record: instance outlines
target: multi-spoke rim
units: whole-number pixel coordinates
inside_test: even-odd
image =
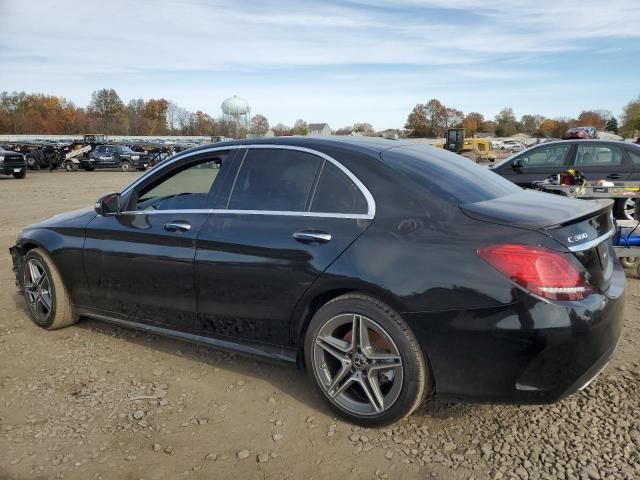
[[[624,211],[625,215],[628,219],[634,219],[634,217],[635,205],[637,200],[633,198],[630,198],[625,201],[624,207]]]
[[[403,381],[403,367],[400,353],[389,333],[376,322],[362,315],[356,314],[342,314],[332,318],[325,323],[316,336],[313,349],[315,373],[328,397],[341,408],[349,412],[361,415],[374,415],[382,413],[391,407],[399,397]]]
[[[23,286],[28,307],[35,318],[38,322],[43,323],[49,319],[53,308],[53,297],[51,289],[51,285],[46,271],[41,263],[34,259],[29,259],[26,264],[24,270]]]

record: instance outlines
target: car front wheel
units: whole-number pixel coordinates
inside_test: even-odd
[[[425,398],[429,383],[429,369],[424,355],[413,333],[401,317],[387,305],[371,297],[360,294],[347,294],[330,301],[318,310],[311,320],[305,339],[305,360],[309,374],[321,394],[333,409],[351,422],[370,427],[385,425],[395,422],[411,414]]]
[[[32,319],[38,326],[50,330],[61,328],[74,324],[78,319],[61,277],[51,258],[42,249],[32,249],[25,255],[22,273],[22,286],[27,309]]]

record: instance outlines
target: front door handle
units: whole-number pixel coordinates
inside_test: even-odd
[[[320,244],[329,242],[332,238],[331,234],[322,231],[314,230],[301,230],[303,231],[298,231],[293,234],[293,237],[296,241],[307,244]]]
[[[611,179],[620,179],[621,177],[621,175],[617,173],[615,173],[607,176],[606,178]]]
[[[177,221],[173,222],[165,223],[164,228],[165,230],[171,232],[186,232],[190,230],[191,229],[191,225],[187,222],[181,221]]]

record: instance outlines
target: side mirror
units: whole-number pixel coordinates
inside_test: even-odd
[[[512,163],[512,169],[516,171],[520,171],[523,165],[522,159],[515,159]]]
[[[95,211],[98,215],[103,216],[111,214],[116,214],[120,212],[120,200],[121,196],[119,192],[115,192],[104,195],[97,200],[95,206]]]

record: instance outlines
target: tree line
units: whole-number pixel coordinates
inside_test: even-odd
[[[270,129],[275,136],[294,135],[305,135],[309,133],[308,122],[299,118],[292,127],[279,123],[271,127],[265,115],[257,114],[251,118],[247,128],[222,117],[216,119],[201,110],[191,112],[167,99],[133,99],[125,104],[114,89],[101,89],[93,92],[89,106],[83,108],[62,97],[37,93],[13,92],[0,92],[0,134],[76,134],[92,132],[114,135],[165,136],[175,135],[219,136],[242,138],[248,135],[265,135]],[[640,96],[627,104],[619,120],[608,110],[585,110],[576,118],[549,118],[535,114],[523,115],[518,121],[511,108],[505,108],[492,119],[487,119],[479,112],[464,113],[460,110],[445,105],[435,98],[424,104],[417,104],[409,115],[403,130],[388,130],[383,133],[406,137],[442,137],[448,128],[464,128],[467,135],[485,133],[500,136],[510,136],[519,133],[542,137],[562,137],[567,129],[577,126],[592,126],[599,130],[605,130],[627,137],[634,137],[640,130]],[[379,136],[370,123],[363,122],[340,128],[332,133],[339,135]]]
[[[505,108],[492,119],[486,119],[481,113],[471,112],[465,115],[462,111],[445,105],[437,99],[431,99],[425,104],[417,104],[408,116],[405,126],[406,134],[410,137],[443,137],[449,128],[464,128],[467,135],[474,135],[480,133],[492,134],[501,137],[508,137],[518,133],[523,133],[538,137],[562,137],[568,129],[579,126],[591,126],[599,130],[604,130],[627,137],[637,136],[640,129],[640,97],[629,102],[625,107],[620,122],[609,110],[583,110],[577,118],[560,117],[556,118],[547,118],[538,114],[525,114],[518,120],[511,108]]]

